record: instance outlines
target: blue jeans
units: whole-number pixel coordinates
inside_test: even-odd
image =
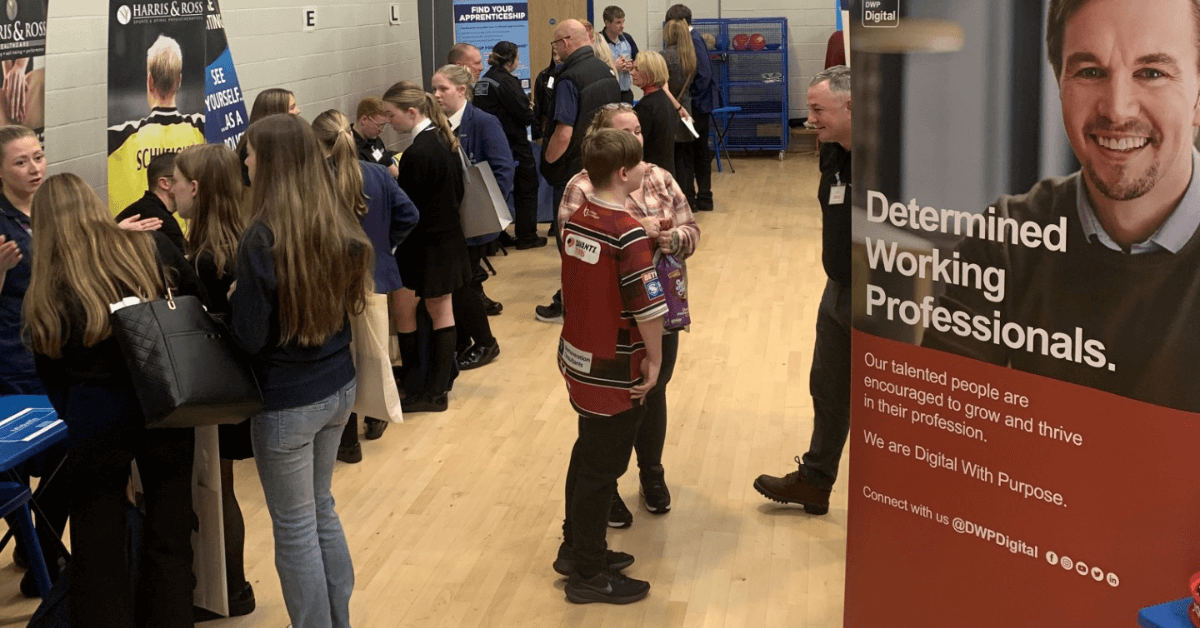
[[[338,445],[356,395],[356,384],[353,380],[336,393],[314,404],[288,409],[265,411],[252,418],[251,429],[256,464],[272,521],[275,543],[275,560],[287,609],[294,628],[349,628],[349,603],[354,583],[354,572],[348,547],[330,489]]]

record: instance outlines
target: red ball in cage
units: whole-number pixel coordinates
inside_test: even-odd
[[[732,41],[733,49],[736,50],[746,50],[749,42],[749,36],[743,33],[741,33],[734,36]]]
[[[748,44],[749,49],[757,51],[765,49],[766,43],[765,36],[759,33],[754,33],[749,37]]]

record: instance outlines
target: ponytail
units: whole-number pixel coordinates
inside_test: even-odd
[[[364,196],[364,183],[361,169],[357,161],[357,149],[349,128],[349,120],[339,111],[331,109],[319,115],[313,122],[313,130],[318,140],[328,155],[328,160],[333,170],[336,191],[343,206],[351,211],[356,218],[360,219],[369,211]]]
[[[444,113],[432,94],[425,92],[425,109],[428,111],[422,111],[436,128],[443,142],[453,153],[457,154],[460,148],[458,136],[451,128],[449,120]]]
[[[427,118],[436,129],[442,141],[451,152],[458,153],[459,145],[457,134],[451,129],[449,121],[434,98],[432,94],[426,92],[418,85],[409,81],[400,81],[388,89],[381,99],[401,110],[414,109]]]

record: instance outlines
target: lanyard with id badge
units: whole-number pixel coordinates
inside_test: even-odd
[[[846,185],[840,182],[840,173],[835,173],[835,180],[834,185],[830,188],[828,201],[829,205],[840,205],[845,203]]]

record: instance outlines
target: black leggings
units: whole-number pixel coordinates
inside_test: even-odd
[[[666,387],[672,377],[678,354],[679,332],[665,334],[662,339],[662,362],[656,386],[646,397],[646,411],[638,430],[635,445],[638,468],[643,469],[661,465],[666,434],[668,414],[667,410]]]
[[[458,333],[457,343],[460,349],[467,349],[472,343],[488,347],[495,342],[479,288],[473,280],[455,290],[452,294],[452,306]],[[477,245],[468,248],[472,273],[479,268],[487,245]]]

